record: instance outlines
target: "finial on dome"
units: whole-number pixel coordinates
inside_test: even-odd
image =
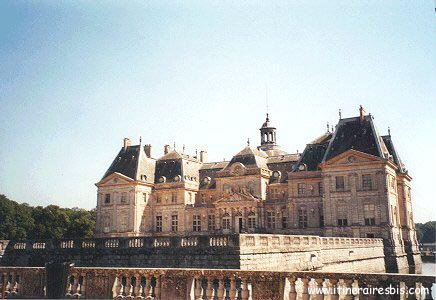
[[[247,146],[250,146],[250,140],[251,139],[247,138]]]
[[[268,123],[269,119],[269,113],[266,113],[266,120]]]
[[[327,129],[327,132],[330,132],[329,123],[328,121],[326,125]]]
[[[339,109],[339,119],[342,119],[342,116],[341,109]]]
[[[388,126],[388,135],[391,136],[390,126],[389,128]]]

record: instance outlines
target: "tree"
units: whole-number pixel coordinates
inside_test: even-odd
[[[417,236],[419,243],[435,243],[436,241],[436,221],[429,221],[424,224],[420,223],[417,223],[416,226]]]

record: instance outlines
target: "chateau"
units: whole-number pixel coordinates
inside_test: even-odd
[[[260,146],[254,147],[249,144],[234,155],[230,161],[208,162],[206,150],[192,156],[166,145],[162,157],[152,158],[151,145],[132,145],[129,139],[125,138],[123,146],[98,184],[96,237],[170,236],[177,235],[201,235],[251,233],[265,233],[303,235],[314,235],[330,237],[383,238],[386,246],[394,256],[408,256],[409,264],[414,265],[414,260],[419,258],[412,211],[411,192],[411,179],[394,145],[390,133],[380,136],[374,123],[374,118],[360,107],[358,117],[340,118],[332,133],[329,129],[320,136],[309,143],[303,152],[290,154],[281,149],[277,142],[277,129],[267,116],[260,129]]]

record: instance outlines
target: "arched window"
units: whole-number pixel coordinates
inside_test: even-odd
[[[256,226],[256,216],[254,212],[250,212],[248,216],[247,225],[249,229],[254,229]]]
[[[231,219],[229,214],[227,213],[225,213],[222,218],[222,229],[229,229],[231,228],[230,221]]]

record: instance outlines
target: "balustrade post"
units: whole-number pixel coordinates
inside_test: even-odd
[[[73,274],[74,279],[73,283],[72,290],[71,294],[74,295],[77,293],[79,283],[78,281],[79,277],[78,279],[78,274]]]
[[[345,293],[344,300],[353,300],[354,298],[354,296],[352,292],[352,288],[353,280],[349,279],[345,279],[344,281],[345,289]]]
[[[195,277],[194,280],[194,299],[197,300],[202,300],[202,294],[201,279],[199,277]]]
[[[230,300],[235,300],[237,295],[236,285],[236,281],[234,276],[233,275],[230,279],[230,283],[229,296]]]
[[[152,299],[153,297],[153,288],[151,284],[152,275],[151,277],[151,275],[147,275],[146,278],[146,284],[145,295],[146,299],[148,297]]]
[[[247,278],[242,278],[241,281],[242,288],[241,295],[241,299],[244,300],[248,300],[250,295],[249,294],[248,286],[248,282]]]
[[[213,300],[214,298],[213,291],[214,293],[213,286],[213,280],[210,276],[209,278],[208,276],[207,281],[206,296],[208,300]]]
[[[121,283],[122,279],[121,275],[117,275],[115,278],[112,290],[112,295],[114,299],[119,297],[120,295],[121,297],[121,287],[122,287]]]
[[[309,300],[310,298],[310,296],[308,292],[308,288],[310,279],[308,278],[300,278],[300,279],[302,283],[302,290],[301,299],[304,300]]]
[[[161,295],[161,284],[160,275],[156,275],[158,276],[155,276],[155,289],[154,293],[155,295],[155,299],[160,299]]]
[[[217,294],[218,300],[223,300],[225,299],[225,295],[224,280],[225,279],[221,278],[219,280],[218,290],[217,288]]]
[[[136,274],[134,275],[135,279],[135,285],[133,289],[133,292],[135,299],[140,299],[142,295],[141,290],[142,286],[141,285],[141,276],[138,274]]]
[[[318,300],[323,300],[324,298],[324,294],[323,287],[324,279],[322,278],[317,278],[316,280],[315,278],[316,286],[316,293],[314,298]]]
[[[338,285],[338,279],[329,279],[330,286],[329,293],[329,299],[332,300],[339,300]]]
[[[80,292],[80,296],[81,298],[85,298],[86,296],[86,274],[81,274],[82,280]]]
[[[288,277],[288,280],[290,284],[289,299],[290,300],[296,300],[297,296],[296,289],[296,285],[295,283],[297,278],[295,277]]]
[[[124,294],[125,296],[130,298],[132,295],[133,289],[132,291],[131,278],[128,273],[127,275],[126,273],[125,278],[126,276],[126,282],[124,290]]]

